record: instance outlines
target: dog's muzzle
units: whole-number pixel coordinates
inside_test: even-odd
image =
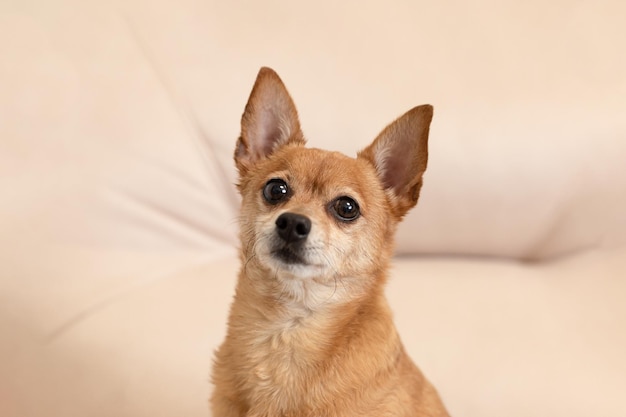
[[[303,258],[302,253],[302,246],[306,241],[311,229],[311,222],[309,218],[305,216],[295,213],[287,212],[280,215],[275,222],[276,228],[276,233],[280,240],[276,248],[272,251],[274,256],[287,263],[293,264],[297,263],[306,264],[306,262]]]

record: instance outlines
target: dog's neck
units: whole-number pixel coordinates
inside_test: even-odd
[[[351,290],[350,280],[359,278],[345,278],[334,280],[329,283],[327,279],[304,279],[290,278],[286,280],[279,278],[272,272],[254,267],[242,270],[238,284],[235,302],[238,312],[251,318],[255,324],[248,329],[255,345],[263,339],[269,341],[288,340],[293,349],[298,350],[301,343],[308,349],[318,350],[318,354],[323,355],[323,347],[333,342],[337,335],[349,329],[363,331],[368,324],[357,325],[357,321],[368,322],[367,315],[384,316],[388,307],[382,288],[375,288],[357,293]],[[318,340],[312,345],[309,340]]]
[[[327,312],[332,312],[338,309],[346,310],[364,303],[366,299],[371,299],[382,295],[381,285],[384,280],[353,276],[311,276],[303,278],[286,271],[276,271],[258,265],[249,265],[241,271],[240,289],[256,299],[271,311],[290,317],[302,317],[314,314],[322,315]],[[375,283],[377,287],[367,287],[362,284],[367,281]]]

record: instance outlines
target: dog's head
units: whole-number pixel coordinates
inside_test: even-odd
[[[393,249],[393,236],[397,223],[417,202],[427,161],[427,141],[433,107],[427,105],[414,108],[387,126],[371,144],[354,158],[335,152],[306,148],[295,105],[278,75],[270,68],[263,68],[259,73],[242,118],[242,128],[234,156],[239,173],[239,190],[242,196],[242,207],[240,223],[244,262],[252,262],[272,272],[270,276],[283,282],[312,281],[321,285],[354,282],[363,290],[382,278]]]

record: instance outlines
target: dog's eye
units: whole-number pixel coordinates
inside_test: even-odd
[[[340,220],[345,221],[353,221],[360,215],[360,211],[358,203],[353,199],[346,196],[337,198],[332,204],[331,202],[331,207],[334,213]]]
[[[285,200],[289,197],[290,192],[289,188],[287,184],[284,180],[280,179],[270,179],[266,184],[263,190],[263,195],[266,201],[271,204],[277,204]]]

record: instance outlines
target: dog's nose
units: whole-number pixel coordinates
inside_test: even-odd
[[[301,243],[306,239],[311,229],[311,220],[305,216],[294,213],[287,212],[280,215],[275,222],[278,235],[287,243]]]

